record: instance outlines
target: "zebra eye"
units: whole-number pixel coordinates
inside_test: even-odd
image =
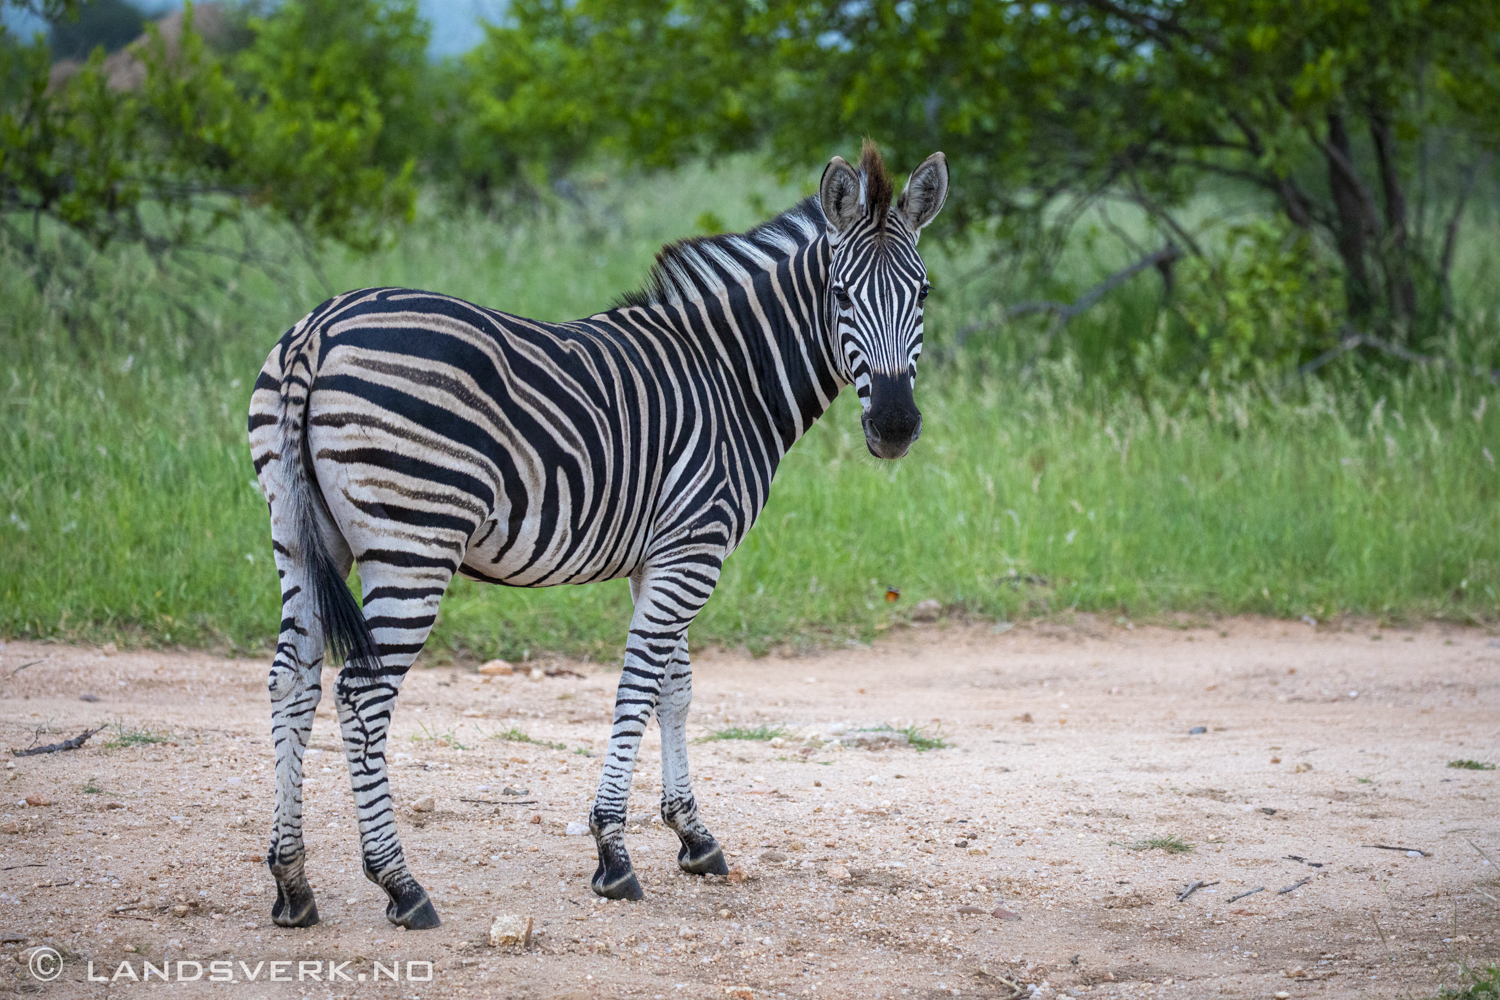
[[[917,300],[919,305],[924,303],[932,289],[932,286],[925,281],[919,292]]]
[[[833,291],[834,295],[839,306],[844,309],[852,309],[852,300],[843,286],[834,286]]]

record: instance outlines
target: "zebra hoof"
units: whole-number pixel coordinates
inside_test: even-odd
[[[591,889],[602,898],[640,901],[645,897],[634,871],[627,867],[623,874],[617,874],[611,879],[602,862],[591,881]]]
[[[684,843],[679,852],[678,861],[679,867],[686,873],[696,875],[727,875],[729,870],[720,846],[716,841],[709,839],[706,844],[699,844],[696,856]]]
[[[277,897],[272,910],[272,923],[282,927],[309,927],[319,923],[319,917],[314,896],[309,884],[304,879],[300,885],[284,886],[278,880],[277,887]]]
[[[437,928],[442,923],[426,891],[413,883],[397,895],[393,895],[386,912],[387,919],[393,924],[409,930],[421,930]]]

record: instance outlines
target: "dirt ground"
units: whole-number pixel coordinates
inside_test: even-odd
[[[274,886],[262,860],[273,794],[265,661],[26,644],[0,644],[0,734],[15,749],[108,725],[81,750],[10,759],[0,782],[0,968],[6,988],[59,997],[127,996],[162,987],[130,980],[166,967],[170,996],[633,997],[1426,997],[1497,956],[1497,772],[1449,768],[1451,760],[1500,761],[1500,643],[1480,631],[1430,626],[1412,632],[1241,619],[1196,628],[1125,628],[1081,618],[1072,624],[997,629],[933,625],[817,657],[755,659],[722,650],[696,654],[694,729],[788,725],[779,741],[709,741],[690,749],[701,815],[729,853],[731,878],[696,879],[677,871],[675,838],[657,819],[659,744],[653,727],[638,768],[630,845],[646,901],[602,902],[588,890],[594,845],[565,826],[585,818],[608,728],[616,671],[592,664],[528,664],[580,673],[483,679],[469,667],[417,668],[407,681],[393,727],[393,778],[407,854],[444,920],[437,931],[401,932],[384,921],[382,893],[364,879],[331,698],[320,708],[307,765],[308,866],[323,922],[307,930],[280,930],[269,921]],[[860,727],[918,725],[950,744],[930,751],[806,746],[810,729],[831,737],[843,723],[846,744]],[[529,947],[491,947],[488,930],[501,913],[533,918]],[[60,978],[40,984],[28,970],[43,947],[60,954]],[[1142,842],[1174,836],[1195,847],[1177,854]],[[415,814],[408,806],[430,794],[436,810]],[[500,738],[513,730],[547,744]]]

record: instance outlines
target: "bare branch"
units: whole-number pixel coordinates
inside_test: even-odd
[[[1165,268],[1183,256],[1182,251],[1175,245],[1169,243],[1161,249],[1145,255],[1126,267],[1109,275],[1086,291],[1071,303],[1048,300],[1029,300],[1013,304],[1001,312],[1000,323],[1031,313],[1051,313],[1055,317],[1041,348],[1043,351],[1053,335],[1072,318],[1092,307],[1106,295],[1142,271],[1152,267]],[[985,328],[990,323],[983,321],[964,326],[954,336],[954,342],[948,353],[956,353],[973,334]]]
[[[1464,366],[1451,359],[1440,356],[1419,354],[1401,345],[1384,340],[1346,326],[1344,336],[1338,344],[1299,367],[1296,374],[1300,376],[1310,374],[1353,349],[1360,347],[1368,347],[1415,364],[1436,364],[1453,370],[1468,371],[1475,375],[1489,379],[1493,383],[1500,383],[1500,370]]]

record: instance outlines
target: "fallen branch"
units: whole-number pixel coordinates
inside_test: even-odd
[[[498,800],[471,798],[460,798],[460,801],[468,803],[494,805],[523,805],[536,804],[538,800]]]
[[[1199,889],[1219,884],[1217,880],[1213,882],[1206,882],[1199,880],[1190,884],[1180,893],[1176,897],[1178,902],[1184,902],[1190,897]]]
[[[22,757],[74,750],[79,748],[94,735],[102,731],[106,727],[100,727],[93,730],[87,730],[75,737],[59,743],[19,750],[12,749],[13,756]]]
[[[1054,321],[1042,349],[1060,327],[1079,314],[1089,309],[1109,293],[1137,274],[1151,267],[1166,268],[1182,257],[1182,251],[1174,244],[1169,243],[1160,250],[1145,255],[1127,267],[1108,276],[1086,291],[1071,303],[1049,300],[1028,300],[1009,306],[1001,312],[1001,323],[1031,313],[1053,313]],[[990,325],[986,320],[964,326],[955,334],[950,353],[959,350],[970,336]]]
[[[7,676],[7,679],[12,678],[25,669],[43,662],[48,658],[44,657],[43,658],[27,662],[18,667]]]
[[[1424,857],[1430,857],[1431,853],[1419,849],[1407,847],[1378,844],[1365,844],[1360,846],[1368,848],[1396,851],[1407,853],[1414,852]]]
[[[1346,333],[1340,343],[1300,366],[1297,371],[1298,376],[1309,374],[1357,347],[1368,347],[1416,364],[1437,364],[1453,369],[1464,370],[1465,366],[1445,357],[1420,354],[1398,344],[1392,343],[1346,327]],[[1473,374],[1487,378],[1493,383],[1500,383],[1500,370],[1475,367],[1470,370]]]
[[[25,863],[23,864],[0,868],[0,871],[10,871],[22,868],[35,867],[45,867],[46,865],[42,863]]]
[[[1240,899],[1265,891],[1266,887],[1262,886],[1249,890],[1245,892],[1229,898],[1227,902],[1232,903]]]
[[[1311,881],[1313,877],[1306,877],[1287,887],[1277,890],[1277,894],[1284,894],[1289,893],[1301,887]]]

